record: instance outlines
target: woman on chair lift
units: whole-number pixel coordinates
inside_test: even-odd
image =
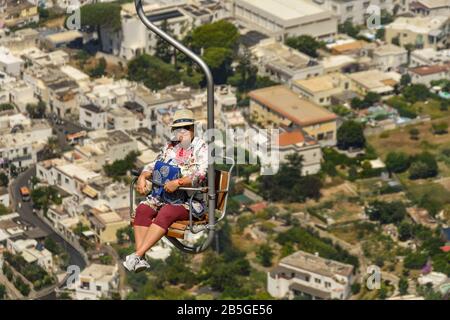
[[[190,207],[187,192],[178,190],[181,187],[196,187],[203,186],[206,181],[206,177],[208,165],[208,147],[204,140],[194,135],[194,117],[192,111],[185,109],[175,111],[172,124],[173,141],[167,143],[155,160],[144,168],[137,181],[136,188],[139,193],[148,194],[147,180],[153,180],[152,192],[137,206],[133,222],[136,251],[127,257],[123,263],[127,270],[137,272],[145,270],[150,267],[148,263],[144,258],[145,253],[163,237],[172,223],[179,220],[188,220]],[[197,200],[195,207],[197,212],[196,216],[201,217],[205,212],[205,206],[203,202]]]

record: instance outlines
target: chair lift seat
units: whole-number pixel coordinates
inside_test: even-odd
[[[227,171],[215,170],[215,174],[216,198],[216,210],[222,212],[226,209],[225,206],[228,191],[227,187],[230,173]],[[166,235],[170,237],[181,239],[185,239],[186,232],[189,232],[189,228],[190,220],[181,220],[173,223],[169,228]],[[208,222],[208,214],[206,213],[202,219],[197,219],[193,217],[192,221],[193,225],[206,225]]]

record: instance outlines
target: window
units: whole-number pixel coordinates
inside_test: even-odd
[[[353,6],[350,6],[346,7],[346,12],[350,12],[353,11]]]
[[[68,184],[69,184],[69,179],[67,178],[65,178],[65,183]]]
[[[321,284],[321,279],[317,278],[314,279],[315,283],[320,284]]]
[[[28,152],[28,149],[26,148],[27,147],[23,148],[23,153],[25,156]]]
[[[96,288],[97,291],[101,291],[102,288],[100,288],[102,287],[97,285]]]
[[[325,282],[325,286],[326,288],[330,288],[331,287],[331,283],[329,282]]]

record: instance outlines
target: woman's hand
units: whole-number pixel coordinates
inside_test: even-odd
[[[139,177],[137,182],[136,183],[136,189],[140,194],[144,195],[148,193],[147,184],[147,179],[151,177],[151,172],[143,172]]]
[[[167,182],[164,186],[164,190],[167,192],[171,193],[175,192],[178,189],[179,185],[178,180],[174,180]]]

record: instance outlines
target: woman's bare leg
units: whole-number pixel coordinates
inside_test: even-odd
[[[149,227],[141,226],[134,226],[135,245],[135,249],[136,251],[142,246],[146,234],[149,229]]]
[[[156,210],[145,204],[141,203],[136,209],[136,216],[134,222],[135,249],[137,251],[142,245],[153,219],[157,214]]]
[[[166,231],[166,230],[159,226],[154,223],[148,228],[142,243],[140,247],[136,250],[136,254],[141,257],[143,257],[148,250],[155,244],[165,235]]]
[[[155,219],[148,230],[145,236],[143,243],[135,253],[139,256],[144,256],[146,252],[162,238],[166,233],[170,225],[174,222],[178,220],[184,220],[188,219],[189,215],[188,210],[182,206],[174,205],[164,205],[159,211]]]

